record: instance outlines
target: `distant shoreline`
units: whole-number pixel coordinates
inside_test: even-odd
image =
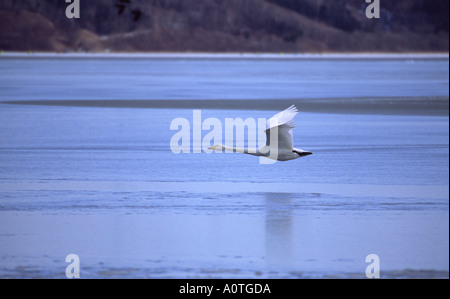
[[[165,109],[216,109],[239,110],[269,110],[277,111],[285,108],[295,104],[302,112],[305,112],[351,114],[371,114],[394,115],[441,116],[449,116],[449,97],[411,97],[397,98],[393,97],[391,98],[353,98],[331,99],[296,99],[228,100],[222,100],[218,99],[210,100],[50,100],[4,101],[0,102],[2,104],[26,105],[49,106],[78,107],[117,108]]]
[[[228,59],[261,60],[334,60],[351,59],[362,60],[360,59],[375,60],[449,60],[449,53],[280,53],[192,53],[162,53],[157,52],[147,53],[77,53],[30,52],[1,52],[0,59],[87,59],[194,59],[217,59],[221,60]]]

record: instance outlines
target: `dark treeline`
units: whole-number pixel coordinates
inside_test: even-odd
[[[63,0],[1,0],[0,8],[0,51],[121,51],[125,52],[142,51],[263,52],[350,52],[369,51],[392,52],[449,51],[449,0],[381,0],[381,19],[368,19],[365,14],[366,0],[88,0],[80,0],[81,17],[77,19],[68,19],[65,14],[67,3]]]

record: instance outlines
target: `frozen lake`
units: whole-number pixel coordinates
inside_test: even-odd
[[[449,95],[449,73],[448,56],[414,56],[404,55],[402,59],[384,58],[390,56],[374,56],[334,59],[332,55],[313,59],[297,59],[292,55],[289,60],[274,56],[270,59],[259,59],[255,56],[251,59],[242,59],[239,55],[221,59],[214,55],[196,57],[187,55],[171,59],[170,56],[161,56],[157,59],[150,59],[154,56],[123,56],[91,55],[84,59],[82,55],[22,56],[12,56],[0,55],[0,83],[1,97],[6,100],[64,100],[85,99],[89,100],[112,99],[132,100],[173,99],[274,99],[388,97],[424,97]]]
[[[376,254],[380,257],[382,277],[449,277],[449,116],[420,115],[352,114],[301,112],[296,118],[294,145],[312,151],[314,156],[262,166],[255,157],[239,154],[173,154],[169,145],[174,132],[170,130],[171,120],[180,117],[192,120],[193,109],[141,109],[125,107],[97,107],[35,106],[0,103],[0,277],[65,278],[66,256],[73,253],[80,257],[82,278],[244,278],[365,277],[366,255]],[[169,99],[194,100],[327,98],[402,97],[448,97],[448,60],[380,59],[300,60],[108,59],[28,59],[0,59],[0,101],[43,100],[136,100]],[[252,110],[204,109],[202,118],[268,118],[277,112],[263,108]]]

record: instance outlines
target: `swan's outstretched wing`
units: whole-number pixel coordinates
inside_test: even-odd
[[[269,147],[271,143],[271,138],[274,138],[275,134],[275,130],[278,130],[278,150],[287,150],[291,151],[293,148],[293,139],[292,130],[295,126],[294,118],[298,112],[297,108],[294,106],[292,106],[287,109],[277,114],[268,120],[266,126],[266,137],[267,135],[266,144]]]

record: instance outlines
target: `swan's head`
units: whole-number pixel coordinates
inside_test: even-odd
[[[221,145],[215,145],[213,146],[208,148],[208,149],[218,151],[223,151],[224,149],[225,148]]]

